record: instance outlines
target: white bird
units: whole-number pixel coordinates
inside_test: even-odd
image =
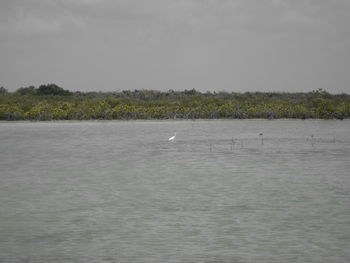
[[[170,141],[174,141],[174,140],[176,136],[176,132],[175,131],[174,136],[171,137],[167,140]]]

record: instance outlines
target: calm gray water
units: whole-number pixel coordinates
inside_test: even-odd
[[[350,262],[350,121],[275,121],[245,120],[241,121],[209,121],[39,122],[0,123],[0,262],[252,262]],[[177,134],[174,142],[166,141],[176,130]],[[263,133],[263,145],[259,134]]]

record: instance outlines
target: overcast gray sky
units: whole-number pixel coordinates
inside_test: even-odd
[[[194,88],[201,91],[283,91],[287,92],[308,91],[321,88],[333,93],[350,92],[350,0],[345,0],[0,0],[0,85],[12,91],[25,86],[55,83],[66,89],[85,91],[112,91],[130,89],[182,90]]]

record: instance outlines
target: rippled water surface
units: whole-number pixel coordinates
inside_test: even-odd
[[[241,121],[202,121],[44,122],[0,123],[0,262],[252,262],[350,262],[350,121],[273,121],[245,120]],[[176,130],[177,135],[174,142],[166,141]]]

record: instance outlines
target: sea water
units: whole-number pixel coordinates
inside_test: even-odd
[[[350,262],[350,121],[298,120],[216,120],[212,121],[108,121],[74,122],[0,122],[0,262],[238,262]],[[167,141],[176,132],[175,141]]]

